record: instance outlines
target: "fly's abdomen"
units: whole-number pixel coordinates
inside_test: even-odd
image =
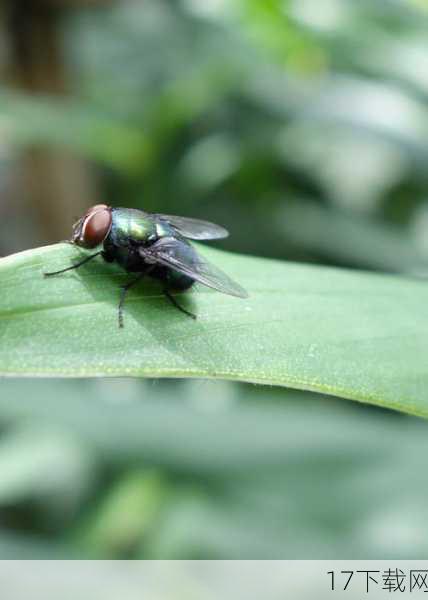
[[[185,290],[190,288],[196,281],[188,275],[167,266],[165,279],[169,288],[179,290]],[[174,257],[181,263],[187,265],[190,269],[197,268],[198,256],[195,250],[190,244],[181,239],[180,243],[175,246]]]
[[[167,289],[174,291],[183,291],[189,289],[195,282],[193,279],[168,267],[158,266],[150,271],[150,277],[151,277],[160,281],[164,284]]]
[[[179,272],[169,268],[166,275],[165,279],[167,283],[169,288],[173,290],[186,290],[190,288],[195,282],[192,278]]]

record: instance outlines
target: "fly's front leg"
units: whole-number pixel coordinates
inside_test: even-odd
[[[145,273],[140,273],[139,276],[129,282],[121,288],[121,294],[119,303],[118,308],[118,316],[119,328],[123,328],[124,325],[123,320],[123,312],[125,300],[127,294],[130,289],[142,279],[145,275]]]
[[[129,290],[146,276],[150,274],[154,269],[156,265],[152,265],[144,271],[140,273],[137,277],[129,282],[121,288],[121,294],[118,309],[118,314],[119,328],[123,328],[124,325],[123,320],[123,313],[126,296]]]
[[[49,277],[64,273],[71,270],[76,269],[85,264],[91,260],[102,254],[102,252],[101,251],[86,257],[82,260],[81,261],[66,268],[53,272],[44,273],[44,277]]]
[[[104,249],[104,250],[101,251],[101,255],[104,260],[109,263],[110,263],[114,262],[115,258],[113,254],[109,251]]]

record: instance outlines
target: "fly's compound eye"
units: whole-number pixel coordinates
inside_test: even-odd
[[[85,248],[93,248],[102,243],[110,231],[112,220],[111,209],[106,205],[96,205],[90,209],[86,215],[75,225],[73,233],[72,241],[78,245]]]

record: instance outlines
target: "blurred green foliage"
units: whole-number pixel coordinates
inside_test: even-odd
[[[52,554],[87,557],[198,558],[345,558],[383,558],[423,556],[428,547],[425,527],[427,482],[423,472],[427,447],[426,422],[389,413],[363,411],[356,405],[312,395],[201,381],[189,382],[139,382],[131,380],[89,381],[58,381],[52,382],[4,382],[0,407],[0,423],[7,432],[0,446],[2,527],[0,555],[4,558]]]
[[[33,191],[22,172],[22,160],[33,151],[70,152],[89,167],[97,201],[212,219],[228,227],[233,234],[224,244],[228,249],[285,259],[423,275],[427,266],[428,52],[428,14],[423,2],[399,0],[172,0],[118,1],[93,7],[63,9],[57,20],[67,95],[25,89],[5,77],[0,96],[0,246],[3,254],[66,235],[61,229],[46,239],[37,207],[24,204]],[[4,558],[62,556],[169,558],[423,558],[427,550],[425,453],[427,441],[427,423],[322,397],[242,385],[124,381],[2,382],[0,402],[0,553]],[[11,42],[6,10],[1,15],[6,49]],[[49,207],[56,223],[62,210],[58,196]],[[75,190],[75,172],[64,175],[65,189]],[[12,56],[3,50],[0,67],[4,73]]]

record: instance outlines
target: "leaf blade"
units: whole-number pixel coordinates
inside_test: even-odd
[[[428,377],[425,358],[428,348],[428,319],[425,315],[428,298],[428,286],[421,280],[281,262],[229,254],[204,247],[201,252],[249,290],[250,299],[241,300],[212,292],[202,287],[178,298],[199,315],[195,323],[169,306],[156,282],[147,281],[130,293],[125,308],[125,329],[117,328],[117,306],[120,285],[128,279],[117,267],[95,261],[78,270],[45,280],[42,272],[65,266],[79,258],[81,252],[65,243],[13,255],[0,261],[0,374],[8,376],[62,376],[67,377],[118,376],[219,378],[306,389],[388,407],[428,417]]]

